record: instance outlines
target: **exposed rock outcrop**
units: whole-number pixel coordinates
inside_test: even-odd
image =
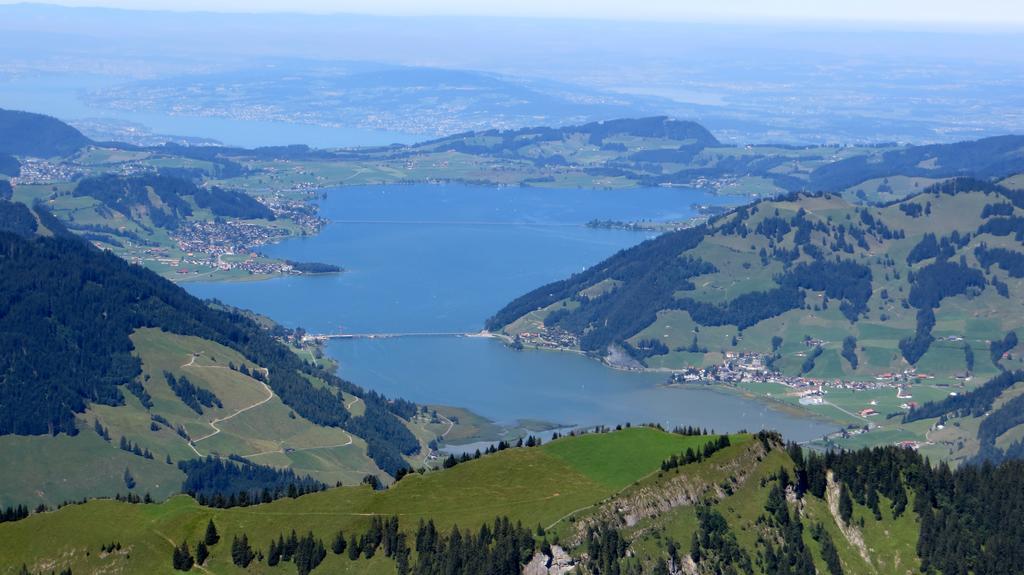
[[[725,458],[721,452],[703,464],[713,466],[721,480],[707,480],[705,474],[698,475],[686,473],[686,467],[680,468],[679,474],[668,474],[660,481],[637,488],[628,488],[599,506],[595,513],[583,520],[577,522],[576,529],[577,543],[585,535],[589,526],[604,522],[620,527],[632,527],[644,519],[663,514],[677,507],[696,504],[708,500],[719,500],[742,486],[756,466],[752,463],[761,461],[768,451],[763,442],[754,440],[737,453]]]
[[[523,569],[523,575],[563,575],[572,571],[575,567],[575,563],[573,559],[564,549],[556,545],[551,547],[552,556],[548,556],[538,551],[531,560]]]
[[[827,483],[826,496],[828,507],[834,519],[836,524],[844,536],[851,545],[858,550],[862,558],[869,564],[871,564],[871,559],[861,533],[854,525],[848,525],[843,522],[839,510],[840,486],[834,479],[833,470],[828,470],[826,476]]]

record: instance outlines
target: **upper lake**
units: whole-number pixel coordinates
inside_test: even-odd
[[[72,122],[85,119],[127,121],[143,125],[154,133],[215,139],[227,145],[250,147],[284,145],[302,143],[315,147],[328,148],[332,147],[389,145],[395,143],[411,143],[421,140],[421,136],[353,127],[332,127],[290,122],[179,114],[173,115],[155,110],[137,110],[111,109],[89,106],[84,96],[90,91],[109,88],[132,79],[103,75],[80,73],[34,73],[4,74],[0,71],[0,108],[22,110],[53,115],[63,120]]]
[[[314,333],[479,332],[486,318],[520,294],[587,268],[621,249],[634,245],[654,234],[585,228],[584,223],[593,219],[638,220],[682,219],[694,215],[691,204],[732,205],[742,200],[687,189],[671,188],[620,190],[552,190],[439,185],[350,187],[327,190],[319,212],[331,222],[318,236],[292,239],[265,248],[267,255],[296,260],[334,263],[347,268],[345,274],[324,276],[289,276],[260,282],[184,284],[191,293],[260,312],[287,326],[300,326]],[[663,374],[616,371],[576,354],[532,351],[516,352],[493,340],[454,337],[334,340],[326,351],[341,363],[340,375],[368,388],[419,402],[463,406],[499,422],[533,419],[580,425],[657,421],[667,426],[691,424],[723,430],[773,428],[798,441],[820,436],[834,427],[818,421],[778,411],[760,403],[704,388],[665,388]]]

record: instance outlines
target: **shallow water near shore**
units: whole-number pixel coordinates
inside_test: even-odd
[[[332,221],[318,236],[292,239],[266,248],[268,255],[289,259],[333,263],[346,267],[346,274],[323,276],[291,276],[259,282],[186,284],[190,292],[261,312],[287,326],[301,326],[312,333],[389,334],[478,332],[487,317],[521,294],[584,269],[616,252],[654,236],[650,233],[585,228],[589,219],[640,220],[682,219],[694,215],[690,204],[735,204],[741,200],[686,189],[588,190],[549,190],[432,185],[355,187],[329,190],[320,215]],[[333,340],[326,351],[341,363],[340,375],[365,387],[418,402],[464,407],[500,423],[529,419],[576,425],[657,422],[667,426],[696,425],[721,431],[775,429],[798,441],[819,437],[835,427],[811,418],[780,411],[763,403],[698,387],[664,388],[665,374],[616,371],[578,354],[541,351],[513,351],[494,339],[447,336],[417,336],[387,338]]]

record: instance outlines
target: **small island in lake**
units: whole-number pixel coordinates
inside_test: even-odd
[[[308,274],[325,274],[340,273],[344,271],[343,267],[332,264],[316,262],[302,262],[286,260],[286,263],[291,267],[293,272]]]

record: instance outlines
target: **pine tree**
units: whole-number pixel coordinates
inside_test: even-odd
[[[244,533],[240,539],[236,536],[233,540],[232,545],[232,560],[235,565],[244,568],[248,567],[254,558],[254,553],[248,541],[247,535]]]
[[[212,546],[218,543],[220,539],[220,537],[212,518],[208,522],[205,533],[203,541],[208,546]]]
[[[351,560],[357,560],[361,553],[361,549],[359,544],[356,540],[354,535],[351,535],[349,541],[347,548],[348,550],[348,558]]]
[[[410,571],[410,560],[409,562],[411,551],[406,542],[406,537],[404,533],[399,533],[395,549],[395,558],[397,575],[409,575]]]
[[[345,537],[343,531],[339,530],[334,539],[332,543],[332,552],[337,555],[342,554],[345,550],[347,545]]]
[[[196,552],[195,559],[196,563],[200,565],[204,564],[206,560],[209,555],[208,549],[206,545],[202,540],[196,545]]]
[[[123,480],[128,490],[134,489],[136,485],[136,481],[128,468],[126,466],[123,476]]]
[[[839,501],[838,505],[841,518],[845,524],[849,525],[853,514],[853,502],[845,483],[841,483],[840,488]]]
[[[868,490],[866,504],[873,513],[875,519],[880,521],[882,517],[879,506],[879,502],[877,490],[872,487]]]
[[[105,440],[109,441],[110,437],[109,436],[109,432],[103,427],[98,419],[96,419],[94,425],[94,429],[98,436],[99,436]]]
[[[268,566],[272,567],[278,565],[281,559],[283,542],[280,538],[276,541],[272,539],[269,546],[267,558]]]
[[[291,561],[298,547],[298,541],[296,533],[293,528],[288,539],[283,541],[282,550],[282,560],[287,561]]]
[[[194,559],[191,554],[187,541],[183,541],[179,546],[175,547],[172,556],[172,565],[175,570],[188,571],[194,566]]]

